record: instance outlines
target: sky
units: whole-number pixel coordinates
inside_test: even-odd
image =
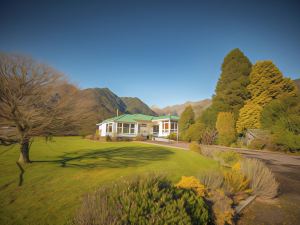
[[[285,75],[294,79],[300,77],[300,4],[295,1],[221,1],[157,0],[83,1],[0,1],[0,52],[16,53],[30,56],[40,62],[46,63],[67,75],[70,81],[76,84],[81,88],[108,87],[119,96],[138,97],[149,105],[165,106],[203,99],[211,97],[214,92],[215,86],[221,72],[220,68],[224,57],[231,49],[240,48],[253,64],[258,60],[272,60]]]

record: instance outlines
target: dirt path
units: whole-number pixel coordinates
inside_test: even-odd
[[[269,168],[273,171],[280,184],[280,195],[276,201],[264,202],[257,200],[248,206],[243,212],[243,214],[238,222],[239,225],[261,225],[259,224],[270,225],[282,224],[289,225],[300,225],[300,156],[296,156],[273,152],[252,150],[217,146],[201,146],[208,148],[216,148],[222,151],[235,150],[244,156],[244,157],[260,159],[266,163]],[[160,145],[188,149],[188,144],[183,142],[175,143],[160,143]]]

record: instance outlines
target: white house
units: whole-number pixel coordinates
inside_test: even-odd
[[[156,137],[166,137],[172,133],[178,133],[178,124],[179,116],[152,116],[140,114],[124,114],[119,116],[104,120],[104,121],[98,124],[99,128],[99,132],[100,136],[108,136],[106,135],[117,137],[133,137],[142,136],[147,137],[151,136]]]

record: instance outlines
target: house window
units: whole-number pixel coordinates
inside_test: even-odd
[[[122,123],[118,123],[117,128],[117,133],[119,133],[117,134],[122,133]]]
[[[135,132],[135,124],[133,124],[123,123],[123,133],[126,134],[134,134]]]
[[[177,122],[171,122],[171,132],[177,132]]]
[[[135,130],[135,125],[134,124],[130,124],[130,133],[133,134],[134,134]]]
[[[129,132],[129,128],[130,124],[124,123],[123,124],[123,133],[128,134]]]
[[[106,125],[106,132],[108,133],[112,133],[112,124],[110,123]]]
[[[163,133],[169,132],[169,121],[164,121],[163,123],[163,127],[162,132],[165,132]]]

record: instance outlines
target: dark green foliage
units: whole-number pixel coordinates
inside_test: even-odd
[[[150,106],[147,105],[138,98],[136,97],[121,97],[122,101],[126,104],[126,109],[129,113],[136,114],[142,114],[156,116],[157,114],[148,107]]]
[[[218,110],[214,107],[211,106],[204,111],[203,112],[199,118],[199,121],[203,123],[208,127],[211,128],[215,128],[216,120],[217,120]]]
[[[184,132],[195,122],[195,115],[192,106],[187,106],[181,115],[181,116],[178,122],[179,130],[181,136],[184,136]]]
[[[178,122],[179,130],[179,134],[181,139],[184,140],[188,140],[188,137],[187,139],[186,134],[190,126],[195,123],[195,114],[193,109],[191,105],[190,105],[185,108],[185,109],[182,113]]]
[[[204,124],[200,122],[196,122],[196,123],[191,125],[186,131],[183,137],[183,139],[190,142],[191,141],[195,141],[199,143],[202,141],[202,137],[205,130],[205,126]]]
[[[273,142],[277,145],[283,150],[288,150],[293,151],[300,150],[300,97],[285,96],[283,98],[271,101],[263,110],[261,120],[262,126],[264,129],[268,129],[272,132]]]
[[[246,88],[249,83],[249,75],[251,71],[251,63],[247,57],[237,48],[228,53],[223,62],[222,67],[222,72],[217,84],[216,88],[215,93],[212,100],[212,104],[202,116],[202,122],[208,125],[215,125],[216,120],[218,112],[233,112],[236,120],[238,115],[239,109],[243,107],[245,100],[249,99],[250,95]]]
[[[177,133],[170,133],[172,134],[168,135],[168,139],[173,140],[175,140],[176,142],[177,138]]]
[[[189,224],[208,224],[210,220],[209,210],[203,198],[197,196],[195,192],[191,190],[180,189],[173,186],[171,182],[162,177],[152,176],[148,176],[148,178],[141,178],[130,181],[123,181],[110,187],[103,187],[93,194],[89,195],[84,199],[82,207],[79,211],[74,220],[74,224],[82,225],[119,224],[180,224],[184,225]]]

